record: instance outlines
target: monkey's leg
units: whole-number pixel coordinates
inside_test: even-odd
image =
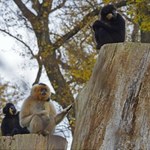
[[[37,115],[33,116],[33,117],[30,123],[29,128],[30,133],[41,133],[44,127],[43,126],[43,121],[41,117]]]
[[[54,131],[56,125],[55,121],[54,116],[50,116],[49,121],[47,125],[42,134],[45,135],[52,134]]]
[[[44,128],[43,135],[45,135],[52,134],[54,131],[56,125],[61,122],[66,115],[72,107],[72,105],[70,105],[66,108],[59,114],[54,117],[55,116],[50,116],[49,118],[49,122],[45,129]]]

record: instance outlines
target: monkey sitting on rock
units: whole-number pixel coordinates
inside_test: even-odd
[[[108,4],[103,7],[100,13],[100,19],[95,21],[92,27],[93,27],[95,40],[96,42],[96,49],[99,50],[104,44],[111,43],[115,43],[124,42],[125,40],[125,21],[123,17],[117,11],[114,5],[110,4]]]
[[[4,117],[2,121],[1,128],[2,136],[13,136],[17,134],[28,134],[29,132],[26,128],[22,128],[19,123],[19,113],[13,103],[7,103],[3,109],[3,112],[5,116]]]
[[[21,109],[20,114],[20,125],[23,127],[27,127],[30,132],[30,133],[34,133],[41,134],[45,136],[53,133],[55,129],[56,125],[60,123],[72,107],[72,105],[70,105],[61,112],[62,113],[56,114],[56,110],[54,106],[50,100],[51,93],[49,88],[46,84],[41,83],[33,85],[31,92],[31,93],[29,96],[24,102]]]

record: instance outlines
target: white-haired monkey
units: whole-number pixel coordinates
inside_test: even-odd
[[[20,123],[22,127],[27,127],[31,134],[32,133],[36,133],[45,135],[52,134],[54,131],[56,125],[61,122],[70,109],[71,109],[72,105],[70,105],[61,112],[62,113],[57,114],[54,106],[50,100],[51,93],[49,88],[46,84],[40,83],[38,84],[36,84],[32,87],[30,96],[25,100],[22,106],[20,113]]]

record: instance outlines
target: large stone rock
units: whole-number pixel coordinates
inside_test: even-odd
[[[89,150],[93,149],[98,150],[150,150],[150,44],[132,43],[120,43],[118,44],[109,44],[102,47],[101,49],[91,77],[87,84],[78,96],[76,103],[76,125],[72,147],[73,150]]]
[[[10,136],[6,136],[0,137],[0,150],[67,150],[67,143],[66,139],[60,136],[54,135],[49,136],[45,137],[41,135],[33,134],[26,134],[22,135],[16,135],[12,137]]]

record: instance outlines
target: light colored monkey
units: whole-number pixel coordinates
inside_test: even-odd
[[[54,106],[50,100],[51,93],[49,88],[46,84],[40,83],[38,84],[36,84],[32,87],[30,96],[25,100],[22,106],[20,113],[20,125],[23,127],[27,127],[31,134],[32,133],[36,133],[46,135],[51,134],[54,132],[55,128],[56,125],[61,122],[68,112],[71,109],[72,105],[70,105],[61,112],[62,113],[57,114]]]

